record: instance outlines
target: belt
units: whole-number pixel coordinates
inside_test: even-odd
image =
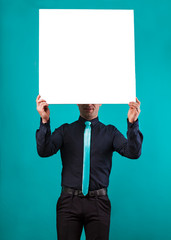
[[[83,191],[75,189],[62,186],[62,192],[66,192],[70,194],[81,196],[84,196],[85,197],[82,192]],[[107,189],[105,188],[101,188],[101,189],[90,191],[88,192],[86,196],[88,195],[89,196],[94,196],[107,195]]]

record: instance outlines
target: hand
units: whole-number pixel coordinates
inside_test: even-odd
[[[128,114],[128,118],[129,122],[133,123],[134,122],[136,121],[141,111],[140,108],[140,102],[136,96],[136,102],[129,102],[129,104],[128,104],[130,108],[129,109]]]
[[[45,100],[39,98],[42,96],[38,95],[36,99],[37,106],[37,110],[40,115],[42,119],[43,124],[44,123],[47,123],[48,119],[49,121],[50,112],[49,107],[48,109],[49,104],[47,104]]]

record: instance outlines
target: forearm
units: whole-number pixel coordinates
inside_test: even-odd
[[[135,159],[139,158],[141,154],[141,150],[142,146],[143,136],[139,129],[138,119],[136,122],[135,122],[131,124],[127,119],[128,130],[127,131],[127,140],[117,129],[116,134],[116,135],[114,139],[114,150],[116,151],[121,155],[131,159]]]
[[[51,156],[57,152],[57,150],[55,146],[52,141],[52,139],[50,127],[50,119],[45,123],[44,124],[42,119],[40,119],[40,126],[38,130],[36,131],[36,135],[37,151],[39,155],[39,156],[43,157],[47,157]]]
[[[127,142],[126,146],[125,153],[126,154],[128,158],[135,159],[139,158],[141,154],[142,145],[143,137],[142,133],[140,132],[139,128],[138,119],[136,122],[132,123],[129,122],[127,118],[128,129],[127,134]]]
[[[49,153],[49,139],[51,134],[50,125],[49,121],[45,123],[43,123],[43,121],[40,117],[40,126],[38,130],[37,128],[36,135],[37,151],[39,155],[39,156],[43,157],[47,157],[50,156]]]

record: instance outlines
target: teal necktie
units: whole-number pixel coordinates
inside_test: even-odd
[[[85,196],[88,192],[89,187],[90,169],[90,149],[91,133],[91,123],[90,121],[86,121],[85,124],[86,126],[84,132],[84,146],[83,163],[83,167],[82,184],[82,192]]]

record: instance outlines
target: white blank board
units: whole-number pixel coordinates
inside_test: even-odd
[[[100,10],[78,9],[39,9],[39,95],[50,104],[100,104],[98,103],[109,104],[120,103],[125,104],[131,101],[135,101],[136,94],[135,79],[135,62],[134,39],[134,10]]]

